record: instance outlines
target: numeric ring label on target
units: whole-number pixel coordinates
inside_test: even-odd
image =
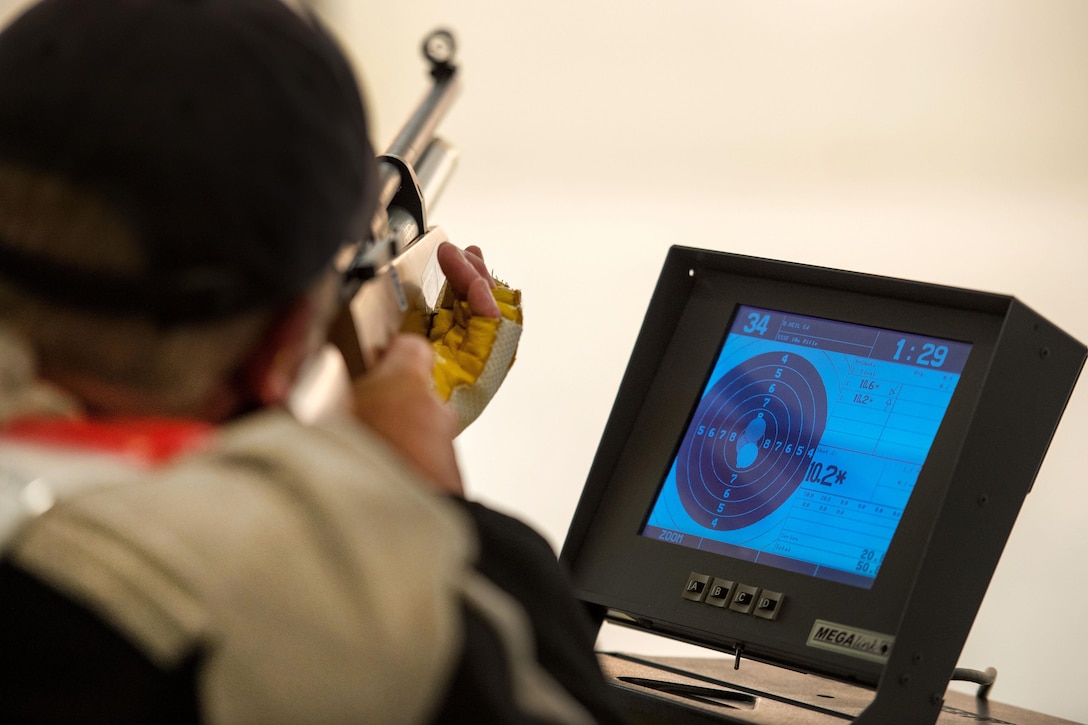
[[[827,394],[818,370],[804,357],[795,353],[772,352],[756,355],[731,369],[711,386],[698,405],[676,458],[676,473],[679,496],[689,515],[703,526],[718,530],[734,530],[749,526],[771,514],[788,499],[802,482],[806,468],[823,433],[827,418]]]

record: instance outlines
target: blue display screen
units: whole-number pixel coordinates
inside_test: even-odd
[[[971,344],[789,313],[740,306],[641,534],[648,537],[865,588],[872,586],[943,419],[971,348]]]

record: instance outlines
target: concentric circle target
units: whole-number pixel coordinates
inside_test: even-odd
[[[820,376],[813,364],[800,355],[779,353],[758,354],[736,366],[715,382],[699,404],[678,453],[676,474],[680,498],[688,513],[703,526],[720,530],[735,530],[754,524],[776,510],[799,487],[814,449],[820,441],[827,419],[827,395]]]

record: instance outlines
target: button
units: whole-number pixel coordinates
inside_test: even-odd
[[[729,606],[731,610],[747,614],[751,613],[760,590],[756,587],[744,584],[736,584],[732,600]]]
[[[705,599],[705,603],[717,607],[723,607],[728,603],[732,590],[734,586],[734,582],[715,577],[709,586]]]
[[[756,616],[771,620],[776,619],[781,609],[785,595],[781,593],[768,590],[763,590],[759,597],[755,608],[753,612]]]
[[[709,575],[702,574],[695,572],[690,572],[683,594],[683,597],[692,601],[701,602],[706,594],[708,584],[710,579]]]

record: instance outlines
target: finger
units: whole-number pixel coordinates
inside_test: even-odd
[[[476,280],[485,278],[485,276],[469,256],[459,248],[445,241],[439,248],[437,254],[439,263],[448,283],[455,295],[462,299],[467,297],[469,288]],[[486,281],[490,287],[490,276],[486,275]],[[482,259],[477,258],[481,266],[483,264]]]
[[[467,292],[466,299],[472,314],[481,317],[498,318],[502,315],[492,292],[492,288],[483,278],[474,281]]]
[[[473,265],[481,275],[487,279],[491,287],[495,287],[496,285],[492,276],[484,260],[482,250],[477,246],[471,245],[464,250],[467,258]]]

